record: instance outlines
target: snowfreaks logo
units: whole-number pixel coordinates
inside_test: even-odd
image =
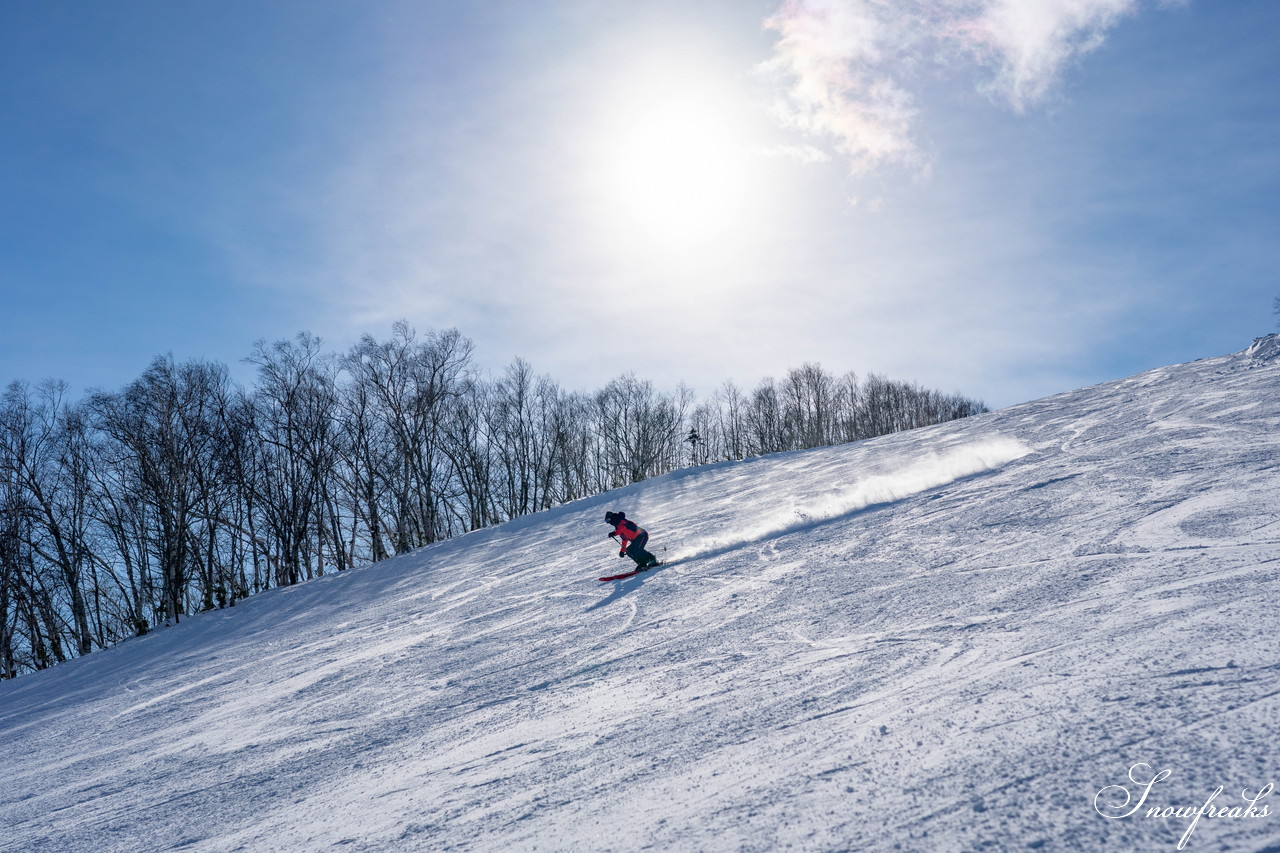
[[[1144,818],[1166,820],[1173,818],[1190,821],[1177,846],[1178,850],[1183,850],[1201,818],[1222,819],[1262,818],[1271,815],[1270,806],[1258,804],[1270,795],[1275,787],[1269,782],[1253,793],[1247,788],[1242,790],[1241,799],[1247,805],[1215,804],[1215,800],[1224,792],[1225,786],[1219,786],[1210,793],[1202,806],[1164,806],[1148,804],[1153,788],[1170,777],[1172,773],[1168,768],[1153,774],[1151,766],[1141,762],[1130,767],[1128,778],[1137,788],[1131,791],[1126,785],[1110,785],[1100,790],[1094,798],[1094,809],[1107,819],[1122,819],[1135,816],[1145,807]]]

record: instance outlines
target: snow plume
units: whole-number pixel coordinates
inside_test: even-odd
[[[912,139],[911,127],[917,112],[908,86],[922,67],[932,62],[953,72],[981,68],[979,86],[1020,112],[1046,98],[1065,67],[1075,58],[1101,45],[1105,32],[1136,10],[1140,0],[787,0],[763,25],[778,34],[773,57],[762,65],[763,70],[779,82],[783,94],[776,111],[782,124],[825,142],[845,157],[854,175],[893,165],[924,172],[928,161]]]
[[[848,485],[839,485],[822,494],[791,502],[770,515],[756,517],[752,526],[726,531],[724,535],[699,540],[674,555],[673,559],[684,560],[721,554],[745,546],[814,527],[872,506],[892,503],[964,478],[995,469],[1031,453],[1031,449],[1018,440],[1005,437],[994,437],[911,458],[910,462],[871,474]]]

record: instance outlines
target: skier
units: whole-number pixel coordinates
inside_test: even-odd
[[[659,562],[656,557],[645,549],[649,537],[647,531],[626,518],[624,512],[606,512],[605,517],[606,522],[614,526],[614,530],[607,534],[609,538],[616,538],[620,540],[619,558],[629,556],[637,563],[637,570],[643,570],[657,566]]]

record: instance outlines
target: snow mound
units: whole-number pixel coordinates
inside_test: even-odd
[[[1256,339],[1245,353],[1256,363],[1270,363],[1280,357],[1280,334],[1271,334]]]

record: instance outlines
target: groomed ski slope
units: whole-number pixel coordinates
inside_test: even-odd
[[[473,534],[369,567],[269,593],[0,687],[0,849],[17,851],[606,850],[992,850],[1175,851],[1191,819],[1145,817],[1146,807],[1199,807],[1221,785],[1216,805],[1239,806],[1236,817],[1201,818],[1186,850],[1280,851],[1280,793],[1258,801],[1270,814],[1246,818],[1240,794],[1280,780],[1280,365],[1274,335],[1246,352],[1163,369],[954,423],[851,445],[687,470]],[[648,528],[667,566],[612,585],[594,580],[621,567],[602,517],[619,508]],[[1122,818],[1123,792],[1134,764],[1172,772],[1152,788],[1141,812]]]

